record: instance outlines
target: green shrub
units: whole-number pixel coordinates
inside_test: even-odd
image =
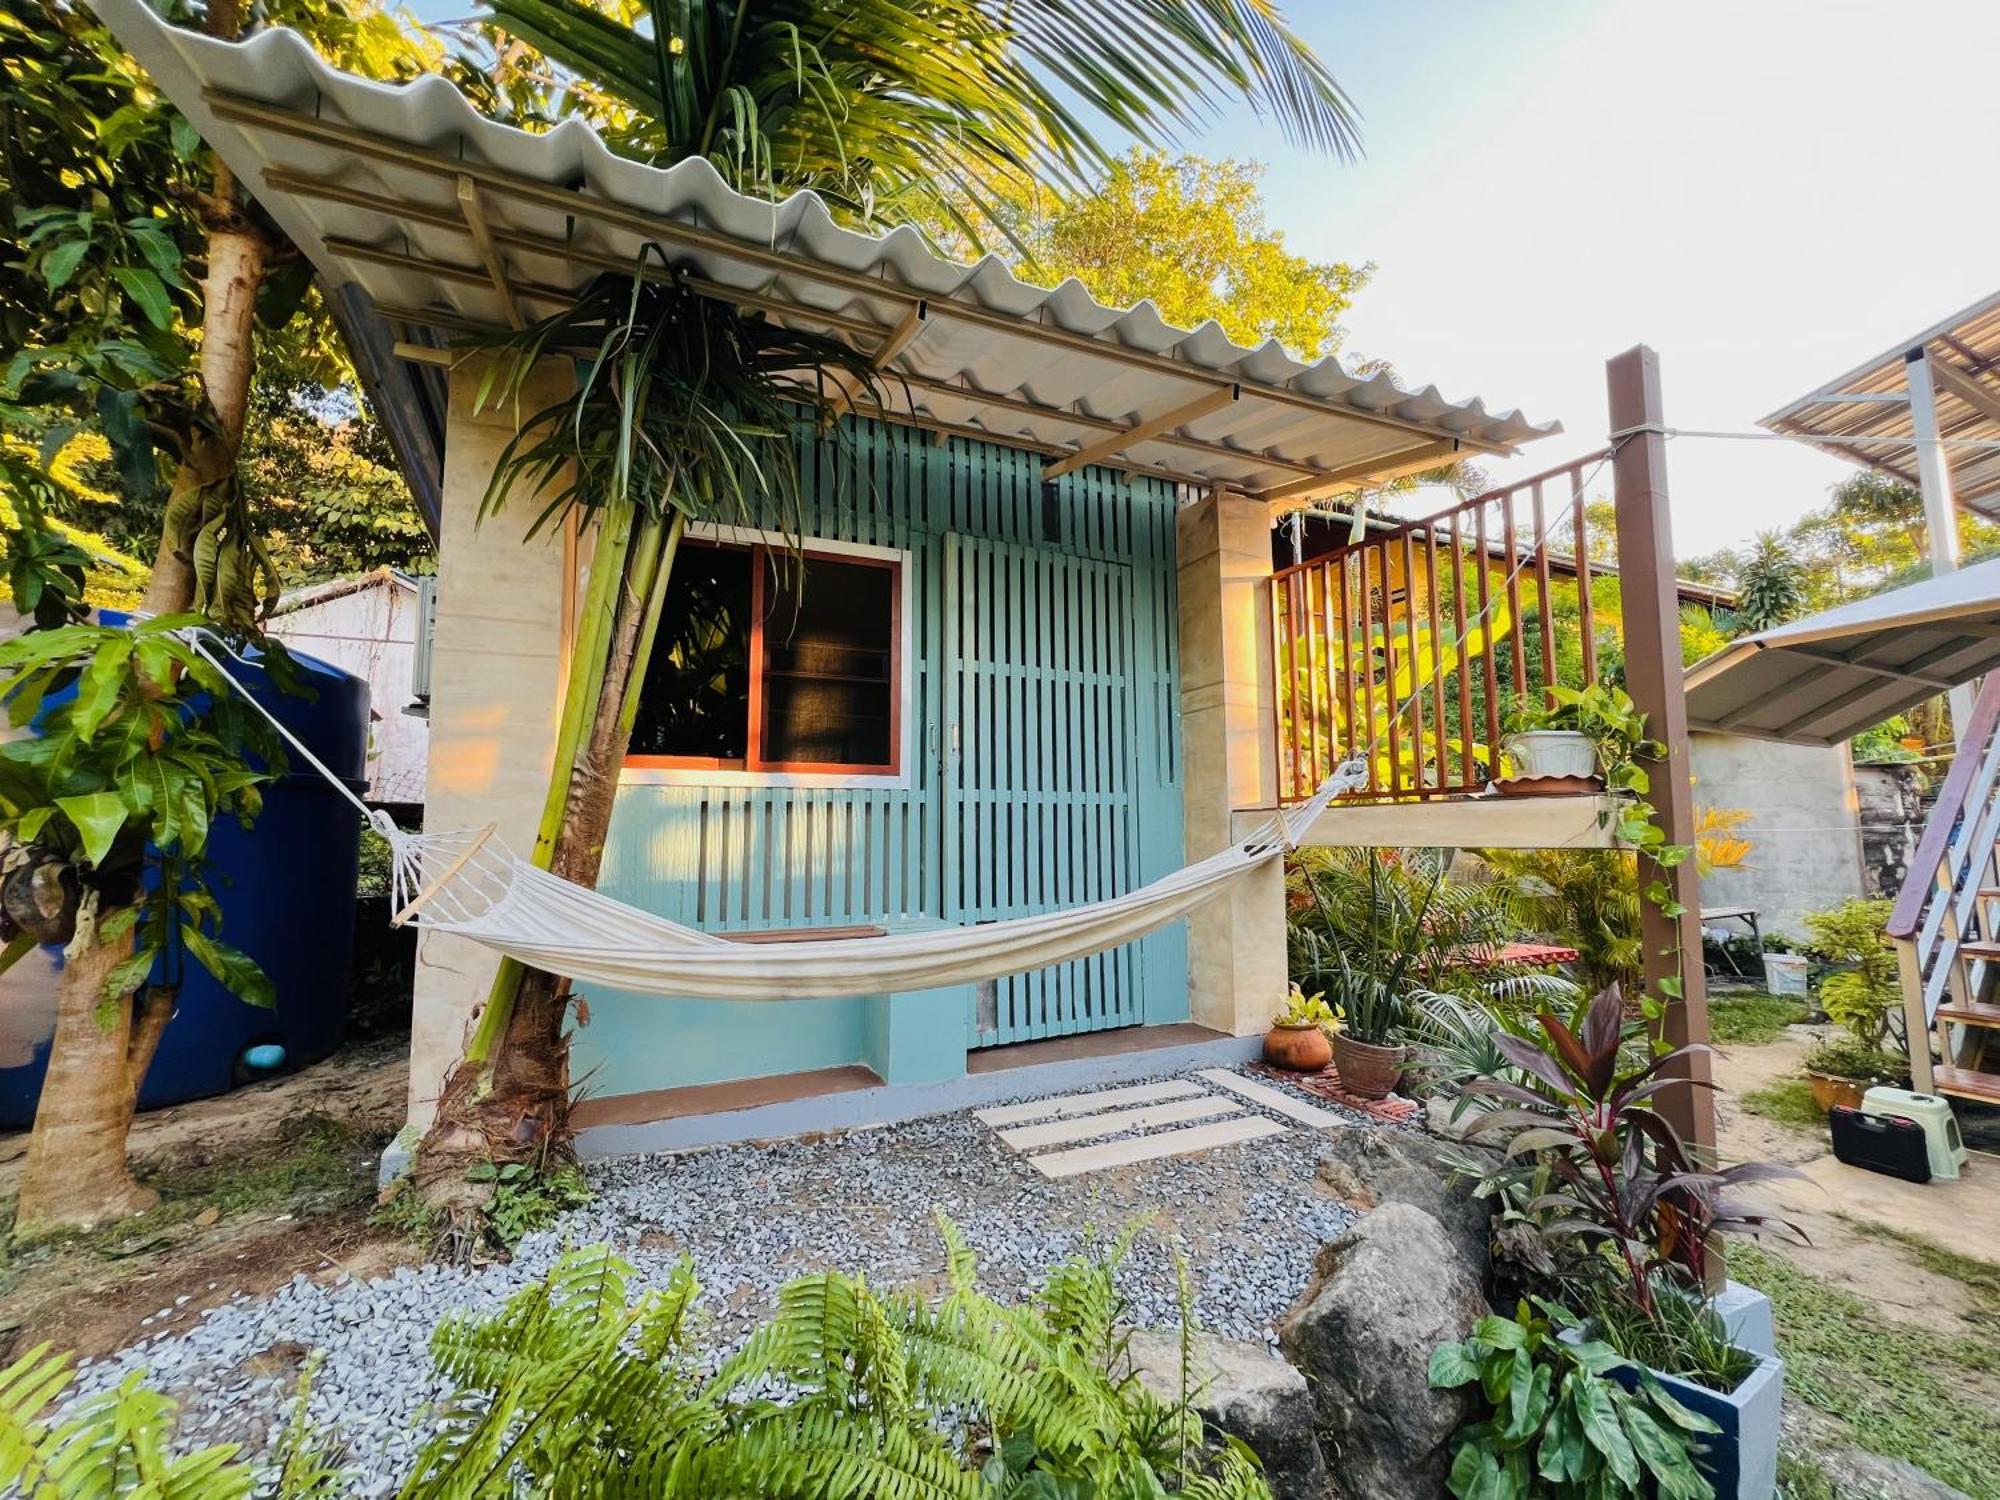
[[[1713,1489],[1694,1464],[1700,1436],[1719,1431],[1713,1422],[1678,1403],[1644,1370],[1629,1391],[1607,1373],[1626,1361],[1606,1343],[1591,1339],[1563,1342],[1557,1328],[1576,1326],[1574,1317],[1539,1298],[1534,1306],[1522,1301],[1513,1320],[1491,1315],[1479,1321],[1469,1341],[1440,1346],[1431,1357],[1429,1383],[1441,1389],[1478,1384],[1487,1414],[1456,1433],[1448,1487],[1457,1500],[1605,1500],[1615,1496],[1659,1496],[1666,1500],[1711,1500]]]
[[[1812,936],[1810,950],[1835,969],[1820,984],[1820,1002],[1830,1018],[1866,1047],[1880,1047],[1887,1034],[1890,1018],[1902,1001],[1896,952],[1885,931],[1894,906],[1888,899],[1856,899],[1805,919]]]

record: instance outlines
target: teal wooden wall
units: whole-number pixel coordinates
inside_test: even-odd
[[[621,788],[600,884],[619,898],[710,931],[808,925],[957,923],[1020,915],[1116,894],[1182,863],[1173,494],[1169,484],[1093,471],[1061,477],[1045,501],[1038,456],[861,421],[841,439],[812,445],[806,537],[907,550],[913,615],[910,712],[914,721],[907,786],[850,788],[633,784]],[[864,999],[771,1004],[651,998],[593,989],[572,1062],[584,1089],[607,1095],[868,1061],[880,1069],[894,1017],[959,1010],[929,1049],[939,1067],[962,1068],[962,1048],[1109,1025],[1186,1019],[1186,932],[1178,925],[1119,952],[905,1007]]]

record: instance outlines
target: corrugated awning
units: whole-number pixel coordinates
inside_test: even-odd
[[[332,70],[293,32],[272,29],[236,45],[165,25],[142,0],[96,0],[95,8],[335,289],[360,286],[380,315],[412,328],[477,329],[547,315],[600,271],[631,272],[645,244],[658,243],[702,291],[795,325],[839,332],[896,375],[884,383],[890,418],[1043,453],[1057,474],[1089,462],[1286,501],[1435,467],[1463,454],[1500,454],[1560,428],[1343,367],[1334,357],[1303,364],[1273,342],[1253,350],[1234,343],[1212,322],[1191,331],[1168,326],[1150,303],[1119,310],[1097,302],[1073,279],[1052,290],[1025,284],[994,256],[967,267],[941,258],[907,227],[878,237],[843,229],[809,192],[774,203],[733,192],[705,160],[658,169],[616,155],[581,121],[536,136],[484,118],[442,77],[384,86]]]
[[[1685,680],[1690,727],[1810,745],[1837,745],[1890,717],[2000,667],[2000,559],[1890,591],[1738,640],[1688,669]]]
[[[1915,487],[1920,484],[1913,438],[1913,418],[1907,399],[1906,366],[1914,352],[1923,351],[1933,374],[1938,436],[1960,444],[1942,449],[1958,501],[1991,514],[2000,514],[2000,447],[1967,447],[1965,439],[2000,444],[2000,293],[1995,293],[1765,417],[1760,424],[1773,431],[1809,439],[1814,445],[1858,464],[1888,473]]]

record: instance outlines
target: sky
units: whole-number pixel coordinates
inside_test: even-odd
[[[1604,360],[1640,341],[1658,350],[1668,425],[1745,431],[1771,411],[2000,288],[2000,194],[1991,189],[2000,107],[1987,75],[2000,50],[2000,3],[1989,0],[1430,0],[1290,0],[1287,13],[1352,96],[1363,117],[1364,157],[1351,165],[1287,149],[1275,128],[1238,109],[1184,144],[1202,153],[1263,159],[1268,214],[1293,249],[1320,259],[1373,260],[1379,268],[1346,319],[1349,352],[1388,359],[1400,377],[1566,426],[1513,459],[1483,464],[1497,480],[1533,473],[1604,441]],[[1686,557],[1740,542],[1818,505],[1851,467],[1797,445],[1682,439],[1668,446],[1677,553]]]

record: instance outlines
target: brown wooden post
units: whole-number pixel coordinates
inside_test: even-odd
[[[1652,801],[1668,844],[1693,845],[1695,826],[1665,450],[1658,355],[1641,344],[1607,363],[1609,416],[1615,451],[1613,467],[1627,685],[1636,705],[1646,715],[1649,735],[1666,746],[1666,761],[1646,764]],[[1699,918],[1699,881],[1693,857],[1666,871],[1641,858],[1639,876],[1642,890],[1662,878],[1683,915],[1670,920],[1651,902],[1641,901],[1645,984],[1649,994],[1664,995],[1660,981],[1679,975],[1683,992],[1668,1001],[1664,1033],[1673,1046],[1708,1042],[1709,1030]],[[1694,1086],[1667,1088],[1659,1097],[1660,1109],[1692,1149],[1711,1159],[1717,1135],[1711,1089]],[[1709,1057],[1700,1053],[1675,1065],[1674,1072],[1699,1084],[1710,1080]]]

